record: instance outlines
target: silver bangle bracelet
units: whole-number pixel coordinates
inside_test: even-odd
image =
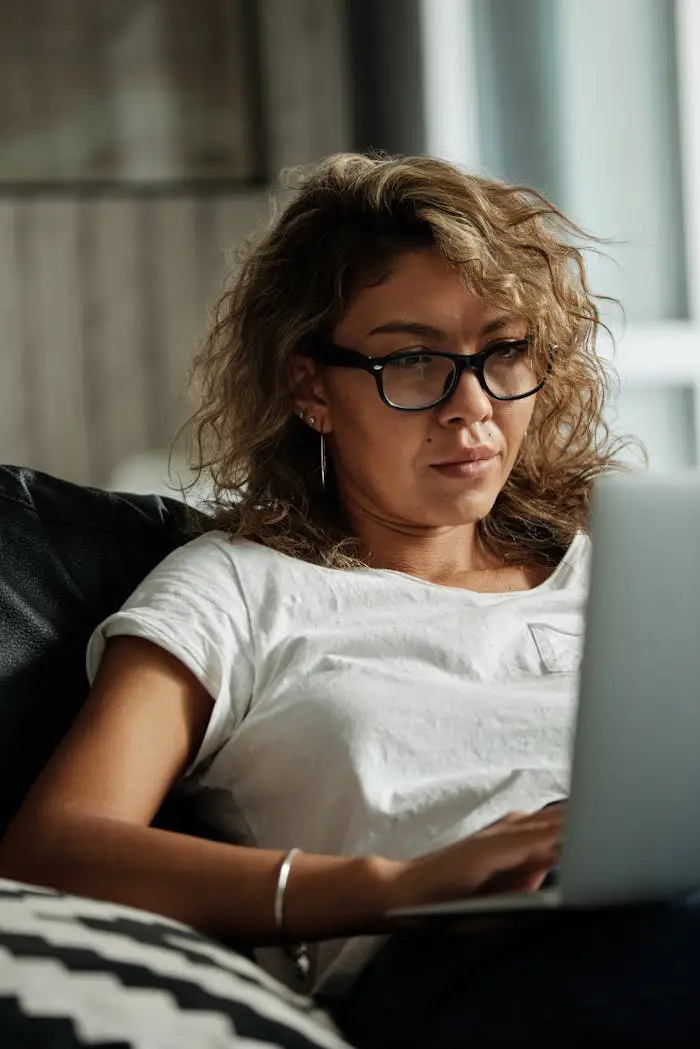
[[[279,869],[274,904],[274,917],[276,927],[281,936],[286,953],[293,959],[297,974],[300,979],[305,979],[309,971],[309,961],[307,945],[303,943],[293,945],[285,943],[284,910],[285,893],[292,864],[295,856],[301,851],[297,848],[292,848],[285,856]]]
[[[280,934],[284,937],[284,898],[293,859],[301,851],[297,848],[292,848],[285,856],[279,870],[275,897],[274,914],[276,927]]]

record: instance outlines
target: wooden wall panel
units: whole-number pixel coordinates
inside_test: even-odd
[[[200,212],[198,201],[190,199],[172,199],[157,202],[154,206],[155,238],[159,263],[154,269],[154,296],[159,305],[160,328],[158,334],[156,365],[159,376],[157,413],[162,421],[182,418],[185,412],[187,374],[198,342],[202,336],[206,318],[206,305],[201,284],[198,251],[197,224]]]
[[[137,263],[139,244],[138,212],[134,202],[128,200],[102,199],[90,206],[92,225],[92,256],[84,291],[90,302],[86,318],[86,358],[91,387],[99,410],[93,413],[94,468],[96,477],[107,477],[113,465],[149,446],[148,351],[143,335],[141,300],[142,294]]]
[[[90,439],[85,380],[85,350],[82,311],[83,306],[81,261],[83,205],[77,200],[39,200],[32,207],[27,270],[19,279],[28,281],[24,297],[30,306],[22,321],[31,329],[30,345],[37,351],[32,363],[33,388],[28,392],[32,422],[41,450],[42,466],[50,472],[60,472],[69,463],[72,478],[83,483],[91,478]]]
[[[257,225],[265,210],[265,194],[257,191],[228,197],[59,198],[18,200],[0,203],[0,461],[32,466],[80,483],[104,484],[118,464],[134,453],[166,450],[189,411],[185,382],[193,355],[204,334],[209,308],[223,285],[235,242]]]
[[[31,446],[28,428],[25,424],[25,381],[23,362],[20,274],[18,264],[18,221],[17,208],[6,202],[0,202],[0,331],[2,339],[2,348],[0,358],[0,449],[4,449],[8,459],[23,461],[31,456]]]

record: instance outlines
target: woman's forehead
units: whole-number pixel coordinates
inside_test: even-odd
[[[434,252],[413,252],[398,257],[384,281],[361,289],[352,300],[336,329],[336,334],[348,332],[360,336],[376,333],[378,329],[388,330],[423,326],[445,335],[453,334],[456,330],[469,335],[481,334],[484,329],[507,324],[517,324],[519,319],[514,310],[491,304],[467,286],[462,274]]]

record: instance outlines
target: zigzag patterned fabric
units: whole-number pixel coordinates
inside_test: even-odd
[[[0,1049],[163,1049],[348,1049],[326,1014],[307,997],[291,991],[247,959],[182,924],[143,911],[0,880]]]

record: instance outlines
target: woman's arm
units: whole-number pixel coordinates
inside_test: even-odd
[[[200,684],[178,660],[149,642],[120,636],[109,643],[94,686],[81,713],[34,786],[0,845],[0,875],[137,906],[176,918],[220,938],[265,943],[279,938],[274,923],[274,901],[277,876],[284,852],[218,843],[149,827],[165,795],[198,751],[212,708],[212,700]],[[289,933],[306,939],[375,929],[385,906],[386,884],[399,865],[377,858],[354,859],[298,854],[290,877],[285,910],[294,927]]]
[[[280,939],[274,921],[275,888],[284,852],[217,843],[149,827],[165,795],[198,751],[212,708],[212,699],[181,662],[149,642],[124,636],[109,643],[95,684],[81,713],[34,786],[0,845],[0,875],[132,905],[181,920],[222,940],[268,944]],[[300,853],[295,858],[285,898],[286,933],[293,939],[310,940],[389,931],[386,909],[465,895],[505,884],[496,877],[509,870],[508,888],[535,888],[553,863],[561,816],[555,810],[530,817],[511,817],[460,844],[405,864],[375,856],[352,858]]]

